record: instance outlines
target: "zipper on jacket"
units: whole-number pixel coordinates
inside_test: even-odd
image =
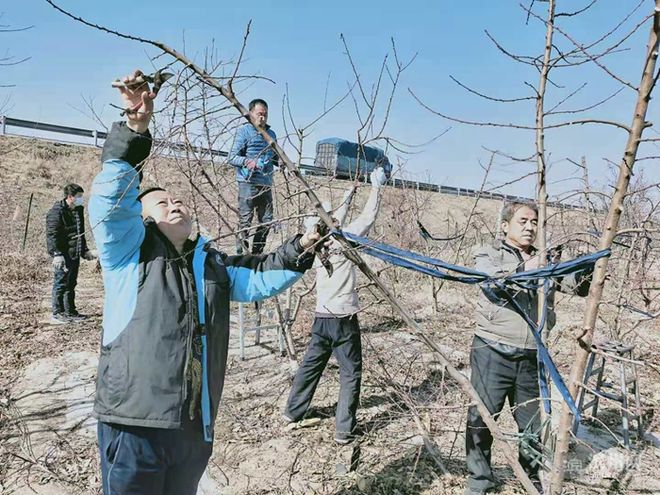
[[[195,308],[190,304],[196,304],[196,301],[191,301],[194,291],[192,290],[191,273],[188,268],[188,264],[185,258],[179,257],[180,265],[185,283],[185,294],[188,319],[187,331],[186,358],[184,367],[183,382],[183,399],[181,409],[183,414],[187,413],[183,410],[188,396],[188,375],[192,357],[192,346],[196,324],[194,315]]]
[[[518,267],[516,268],[516,272],[521,272],[525,270],[525,261],[519,250],[502,240],[502,244],[505,249],[514,255],[518,259],[519,263]],[[525,289],[526,299],[525,303],[527,312],[531,318],[532,312],[532,304],[535,298],[531,289]],[[532,342],[536,343],[533,336],[529,334],[533,331],[528,328],[525,337],[525,345],[528,346],[530,339],[530,335],[532,338]],[[516,293],[513,297],[515,298],[517,295]]]
[[[180,420],[182,425],[184,418],[184,408],[188,392],[188,382],[187,377],[190,364],[192,350],[193,326],[190,321],[193,317],[190,306],[190,297],[191,287],[187,261],[176,249],[169,239],[161,232],[156,227],[156,230],[161,238],[167,249],[167,255],[166,262],[175,264],[179,271],[183,280],[184,297],[188,319],[186,342],[186,352],[182,380],[182,397],[180,409]],[[175,256],[170,257],[171,253]]]
[[[166,246],[168,253],[167,262],[175,264],[179,270],[183,279],[184,298],[186,306],[186,311],[188,318],[186,341],[186,353],[183,372],[182,383],[182,399],[180,409],[180,420],[182,426],[185,412],[184,407],[186,402],[188,391],[188,381],[187,377],[191,359],[192,351],[192,343],[195,325],[194,320],[194,312],[195,308],[191,308],[191,295],[192,291],[191,276],[195,277],[188,268],[188,263],[186,258],[179,253],[169,239],[161,232],[156,227],[156,230]],[[173,253],[173,258],[168,257]],[[197,300],[192,302],[197,305]]]
[[[205,441],[209,443],[213,441],[212,428],[210,392],[209,390],[208,373],[208,337],[206,333],[205,326],[201,324],[202,358],[202,369],[201,398],[200,396],[203,433]]]
[[[190,265],[185,265],[190,268],[189,273],[192,291],[192,303],[194,310],[190,312],[193,317],[194,331],[193,340],[199,338],[201,345],[201,355],[199,356],[201,367],[201,378],[199,398],[199,406],[204,440],[212,444],[213,438],[212,411],[210,393],[208,365],[208,336],[206,326],[206,308],[204,278],[205,272],[203,263],[200,269],[202,273],[199,273],[201,283],[197,283],[195,259],[198,255],[197,244],[193,253]]]

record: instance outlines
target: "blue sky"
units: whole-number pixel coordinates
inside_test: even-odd
[[[504,98],[531,95],[524,83],[538,84],[536,69],[518,64],[501,54],[483,32],[489,30],[504,46],[519,54],[540,55],[544,40],[544,26],[532,18],[526,26],[526,14],[514,0],[464,2],[459,0],[390,2],[362,1],[308,2],[291,0],[238,2],[153,0],[100,2],[61,0],[60,5],[90,20],[122,31],[158,40],[183,50],[198,62],[212,41],[222,59],[229,60],[237,56],[248,20],[253,22],[242,73],[265,75],[276,82],[255,81],[240,95],[243,101],[262,96],[270,102],[270,122],[278,133],[283,135],[281,99],[288,85],[294,115],[299,123],[311,122],[321,111],[327,86],[329,102],[343,94],[353,77],[339,37],[343,33],[366,84],[374,82],[383,57],[390,49],[390,38],[394,38],[401,59],[418,56],[400,81],[385,134],[405,143],[423,143],[451,126],[449,131],[433,143],[415,150],[415,154],[400,156],[412,177],[457,186],[478,187],[484,174],[480,165],[488,162],[490,148],[521,157],[533,153],[534,132],[470,126],[447,122],[424,109],[408,94],[409,87],[432,108],[464,119],[532,124],[535,106],[532,101],[510,104],[488,102],[466,92],[450,79],[450,74],[481,92]],[[117,118],[116,111],[106,105],[117,100],[108,82],[135,67],[149,67],[149,56],[157,53],[154,49],[93,30],[64,17],[43,1],[2,2],[0,23],[19,27],[34,24],[33,30],[17,33],[0,33],[3,48],[18,58],[28,56],[32,59],[20,65],[0,68],[0,84],[15,84],[13,89],[0,89],[0,101],[10,94],[11,106],[8,116],[88,128],[99,127],[79,109],[84,109],[83,97],[92,98],[106,124]],[[625,142],[625,132],[600,126],[580,126],[548,131],[545,139],[550,153],[550,192],[558,193],[575,187],[576,169],[565,160],[586,156],[592,177],[604,185],[608,177],[607,159],[618,162]],[[586,82],[587,86],[565,106],[566,110],[587,106],[612,94],[621,86],[592,64],[556,71],[546,104],[550,107]],[[559,26],[581,42],[590,42],[613,27],[638,1],[600,0],[587,15],[562,18]],[[349,99],[314,127],[304,152],[312,156],[315,141],[332,135],[354,140],[359,125]],[[645,25],[623,45],[630,49],[605,59],[609,67],[636,85],[639,79],[649,29]],[[608,103],[581,116],[630,122],[636,94],[626,88]],[[502,184],[530,169],[499,159],[491,174],[491,184]],[[652,2],[647,0],[618,33],[625,34],[652,10]],[[534,195],[530,180],[503,189],[514,194]],[[656,161],[640,162],[649,180],[660,181]],[[558,2],[574,9],[589,3],[585,1]],[[658,149],[648,145],[641,155],[658,155]],[[563,50],[571,45],[558,35],[557,43]],[[536,11],[542,13],[545,4],[536,1]],[[390,160],[396,161],[398,152],[389,151]],[[557,116],[554,123],[567,117]]]

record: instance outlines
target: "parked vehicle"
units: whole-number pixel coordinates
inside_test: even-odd
[[[377,147],[362,145],[339,138],[327,138],[317,142],[314,166],[325,169],[331,175],[341,178],[367,177],[377,166],[382,166],[389,180],[392,172],[392,166],[384,151]]]

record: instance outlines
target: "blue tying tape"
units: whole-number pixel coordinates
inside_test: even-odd
[[[403,258],[413,260],[465,275],[486,279],[491,278],[486,274],[472,269],[450,264],[442,260],[425,256],[420,254],[405,250],[363,237],[346,232],[340,231],[336,231],[332,234],[342,235],[351,241],[360,245],[371,249],[380,252],[393,255],[399,258]]]
[[[551,413],[551,408],[548,375],[554,383],[573,414],[579,420],[581,415],[553,360],[541,337],[541,330],[544,326],[547,315],[549,290],[549,279],[562,277],[571,274],[590,270],[598,260],[611,254],[610,249],[602,250],[567,261],[548,265],[537,269],[520,272],[500,277],[492,277],[485,273],[405,250],[383,243],[342,231],[334,231],[333,235],[342,235],[356,247],[362,249],[365,253],[392,264],[416,271],[433,277],[470,284],[481,284],[483,289],[491,296],[497,299],[502,299],[501,294],[526,321],[537,344],[538,354],[540,391],[546,413]],[[539,277],[544,279],[545,294],[540,323],[536,324],[511,295],[507,289],[522,287],[528,290],[537,290]],[[425,266],[421,262],[432,267]]]
[[[551,406],[548,379],[548,374],[578,421],[581,415],[564,381],[541,338],[541,330],[544,326],[547,315],[549,288],[549,281],[546,277],[543,284],[545,289],[541,319],[538,326],[533,322],[529,316],[520,306],[513,296],[511,296],[508,291],[502,291],[508,301],[513,307],[526,321],[537,344],[539,369],[539,381],[541,396],[543,400],[545,412],[551,413]],[[504,289],[503,284],[495,284]]]

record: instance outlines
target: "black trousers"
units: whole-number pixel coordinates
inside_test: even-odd
[[[246,229],[250,228],[256,209],[258,225],[260,224],[256,229],[252,243],[252,254],[261,254],[264,249],[270,226],[261,224],[272,222],[273,218],[272,190],[271,186],[253,184],[240,182],[238,199],[239,205],[239,234],[237,244],[237,252],[241,254],[248,251],[247,234]]]
[[[472,346],[470,359],[472,369],[471,382],[490,414],[497,418],[508,400],[520,433],[527,429],[531,436],[528,442],[523,442],[519,447],[519,461],[531,479],[538,479],[538,466],[529,451],[529,446],[539,451],[541,447],[538,432],[540,428],[540,410],[537,357],[536,352],[522,350],[518,353],[500,352],[475,335]],[[466,435],[466,458],[469,475],[469,486],[476,490],[484,490],[496,486],[491,467],[491,447],[494,439],[474,405],[468,408]]]
[[[53,315],[62,313],[72,316],[77,314],[75,303],[75,289],[77,282],[80,261],[79,257],[74,259],[64,254],[66,266],[66,270],[63,269],[54,271],[54,276],[52,294],[52,311]]]
[[[296,374],[285,411],[286,415],[295,420],[301,419],[309,407],[323,371],[331,355],[334,354],[339,364],[340,382],[340,390],[336,413],[336,431],[338,436],[350,435],[356,427],[356,414],[359,402],[362,368],[361,336],[357,315],[345,317],[316,317],[313,324],[311,340],[302,363]]]

